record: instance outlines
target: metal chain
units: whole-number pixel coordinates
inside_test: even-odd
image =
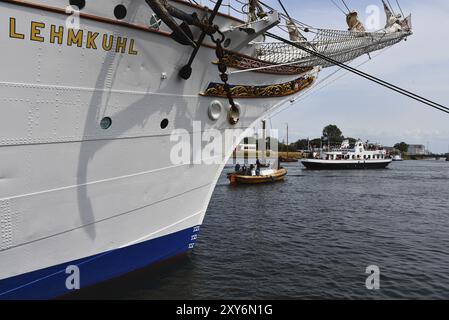
[[[215,26],[216,33],[218,33],[221,37],[217,38],[211,33],[211,39],[216,45],[216,55],[218,59],[218,69],[220,73],[220,78],[223,83],[223,87],[231,107],[229,120],[232,125],[238,124],[240,111],[235,103],[233,98],[230,85],[228,84],[229,78],[227,71],[227,66],[224,60],[225,56],[225,51],[222,45],[225,40],[225,36],[218,28],[218,26]]]

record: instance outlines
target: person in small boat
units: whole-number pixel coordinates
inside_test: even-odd
[[[240,172],[241,168],[240,164],[238,162],[235,167],[235,172],[238,172],[236,173]]]
[[[256,169],[259,169],[259,171],[261,167],[261,163],[259,159],[257,157],[256,164]]]
[[[248,175],[251,176],[252,176],[254,171],[255,171],[255,168],[254,164],[251,164],[249,168],[249,170]]]

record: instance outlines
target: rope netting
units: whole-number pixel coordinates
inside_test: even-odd
[[[364,32],[323,29],[315,28],[307,24],[297,20],[279,11],[281,22],[277,27],[278,33],[284,34],[285,38],[302,45],[320,54],[333,59],[339,62],[344,63],[351,61],[365,54],[383,49],[394,45],[405,39],[411,35],[411,19],[409,17],[404,20],[405,26],[401,31],[390,31],[382,30],[374,32]],[[296,65],[300,67],[314,67],[316,66],[327,67],[334,65],[311,54],[283,42],[265,42],[255,43],[255,55],[258,59],[275,64],[287,64]],[[224,0],[222,6],[224,10],[228,10],[231,15],[239,14],[246,18],[248,25],[251,23],[248,0]],[[275,11],[276,9],[259,0],[256,2],[260,4],[265,12]],[[187,0],[197,4],[211,3],[215,4],[216,0]],[[292,34],[296,34],[296,40],[292,39]]]
[[[385,32],[357,32],[321,29],[310,29],[309,32],[315,33],[314,40],[301,43],[316,52],[342,63],[354,60],[358,57],[368,53],[380,50],[398,43],[408,37],[412,33],[409,31],[393,32],[389,33]],[[257,44],[256,56],[260,59],[272,63],[281,64],[298,61],[298,66],[305,67],[312,67],[317,66],[328,67],[334,65],[311,54],[285,43],[279,42],[266,42]]]

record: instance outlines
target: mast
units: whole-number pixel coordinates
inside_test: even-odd
[[[286,135],[287,141],[286,145],[287,147],[287,160],[289,157],[289,127],[287,122],[286,125],[286,131],[287,137]]]
[[[266,121],[264,120],[262,120],[262,141],[261,141],[258,143],[262,142],[261,151],[262,152],[261,163],[265,165],[266,163],[266,156],[267,152],[266,147]]]

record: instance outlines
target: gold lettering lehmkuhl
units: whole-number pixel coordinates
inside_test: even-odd
[[[29,28],[29,35],[23,32],[25,30],[18,27],[16,18],[10,16],[9,25],[9,38],[23,40],[29,39],[30,41],[43,42],[48,41],[52,44],[75,46],[80,48],[84,47],[87,49],[98,50],[99,47],[105,51],[114,51],[121,54],[138,55],[138,52],[135,47],[135,40],[124,37],[115,37],[112,35],[106,33],[102,35],[98,32],[86,31],[81,29],[77,30],[51,24],[48,29],[45,23],[37,21],[31,21]]]

